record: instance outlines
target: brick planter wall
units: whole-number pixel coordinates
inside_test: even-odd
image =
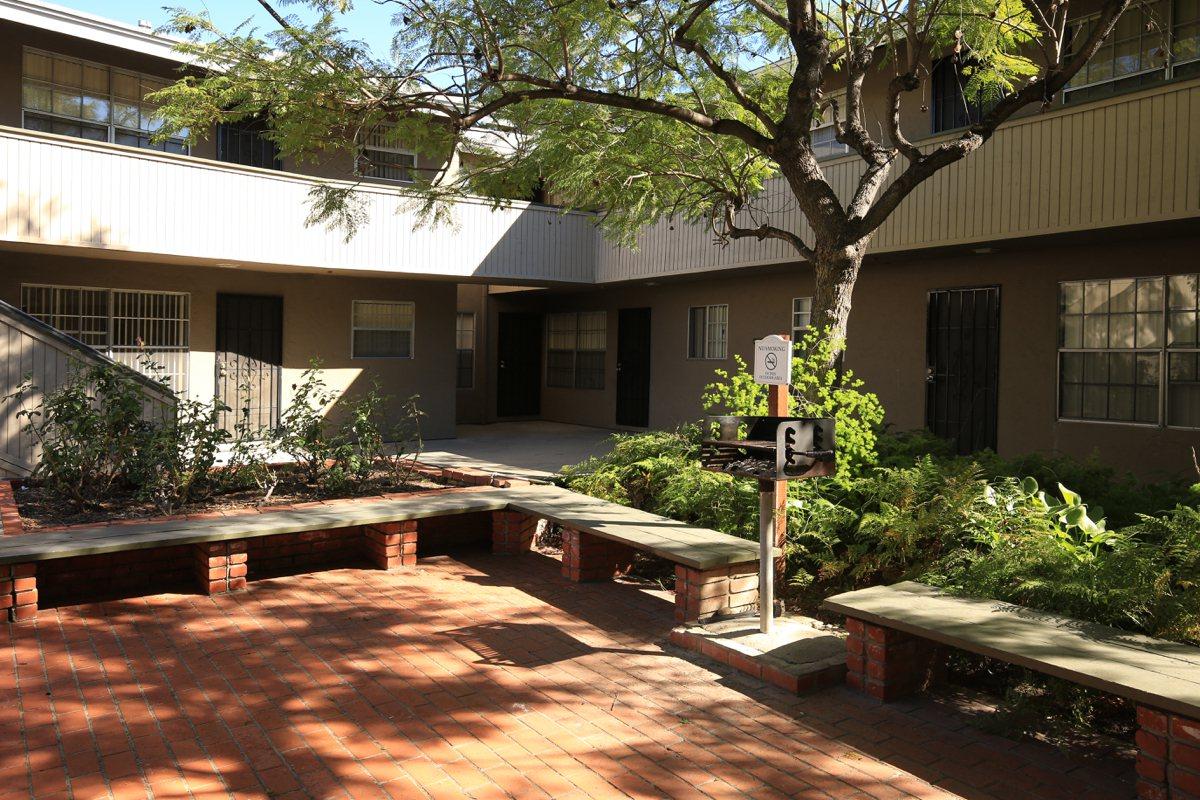
[[[15,498],[13,481],[0,479],[0,531],[5,535],[18,535],[23,533],[23,525]]]
[[[725,616],[756,611],[758,604],[758,578],[757,565],[753,562],[708,570],[699,570],[680,565],[676,565],[676,599],[675,618],[678,623],[689,623],[706,620],[719,616]]]
[[[1143,800],[1200,800],[1200,720],[1190,718],[1140,705],[1137,710],[1138,730],[1136,736],[1138,751],[1136,767],[1138,776],[1137,796]]]
[[[250,579],[301,573],[320,568],[330,568],[338,566],[359,565],[363,563],[363,529],[357,525],[343,528],[297,532],[244,539],[247,550],[249,569],[248,575]]]
[[[852,688],[862,691],[879,700],[887,702],[913,694],[940,679],[944,659],[940,658],[938,648],[933,642],[906,634],[898,630],[869,623],[853,618],[847,618],[846,627],[849,633],[847,640],[847,665],[846,682]]]
[[[562,574],[564,578],[576,582],[591,582],[608,580],[628,572],[632,567],[635,550],[629,546],[584,532],[564,527],[562,533]]]
[[[16,622],[31,620],[36,618],[38,606],[38,592],[36,584],[36,564],[0,565],[0,606],[9,621]]]
[[[414,520],[363,526],[363,547],[367,557],[376,568],[386,570],[415,565],[417,560],[418,522]]]
[[[40,607],[47,608],[60,605],[166,592],[192,592],[195,588],[191,545],[174,546],[50,560],[38,563],[37,583]]]
[[[246,589],[247,585],[248,566],[247,561],[247,540],[204,543],[191,545],[197,588],[201,594],[211,595]]]

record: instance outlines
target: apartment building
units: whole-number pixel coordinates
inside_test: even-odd
[[[600,235],[591,216],[522,201],[495,212],[485,203],[458,203],[453,227],[414,229],[403,191],[412,171],[434,167],[438,159],[369,141],[316,166],[284,163],[251,124],[206,131],[195,145],[150,142],[154,115],[143,96],[184,69],[169,40],[143,29],[32,0],[0,0],[0,299],[118,359],[132,362],[139,348],[153,353],[179,393],[239,399],[263,425],[276,418],[300,372],[319,358],[331,386],[352,393],[374,383],[397,398],[420,394],[429,438],[453,436],[455,423],[537,418],[616,428],[666,427],[698,417],[701,387],[767,332],[800,332],[809,322],[813,278],[780,243],[742,240],[719,249],[706,232],[667,220],[642,232],[636,250],[613,246]],[[1172,46],[1161,50],[1134,14],[1056,107],[1009,122],[983,150],[919,188],[881,229],[862,271],[850,324],[848,364],[879,394],[896,428],[929,427],[967,450],[1097,452],[1103,460],[1147,474],[1190,470],[1192,445],[1200,442],[1200,78],[1200,12],[1192,0],[1159,0]],[[980,104],[965,101],[952,69],[933,63],[929,109],[909,108],[909,134],[931,144],[965,126]],[[318,180],[351,179],[358,163],[366,222],[354,236],[306,223],[308,193]],[[847,193],[861,168],[825,127],[818,132],[825,171]],[[36,367],[34,355],[9,348],[0,354],[5,392]],[[10,470],[28,455],[10,421],[0,437]],[[805,232],[804,221],[776,184],[780,223]]]

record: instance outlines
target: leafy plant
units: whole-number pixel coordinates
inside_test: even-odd
[[[346,418],[327,442],[327,451],[330,462],[322,475],[321,490],[328,494],[360,492],[370,478],[377,462],[382,461],[384,434],[379,419],[381,410],[389,399],[380,393],[377,383],[366,392],[353,400],[341,402]]]
[[[217,398],[207,402],[178,398],[175,414],[159,423],[146,428],[136,467],[138,496],[150,500],[162,514],[170,514],[189,504],[204,501],[219,488],[220,480],[216,473],[219,450],[232,437],[219,423],[219,414],[230,409]]]
[[[23,407],[16,413],[23,431],[38,443],[42,454],[33,474],[52,491],[80,508],[94,508],[115,489],[132,485],[131,466],[139,459],[150,425],[144,387],[127,366],[109,363],[86,366],[77,362],[71,364],[66,381],[42,396],[36,405]],[[22,400],[38,393],[38,388],[27,378],[8,399]]]
[[[315,485],[319,483],[327,464],[332,458],[335,445],[330,435],[326,412],[337,398],[337,393],[329,389],[323,377],[320,359],[313,359],[296,384],[292,384],[293,400],[281,411],[279,423],[269,435],[272,448],[289,456],[300,468],[308,483]]]

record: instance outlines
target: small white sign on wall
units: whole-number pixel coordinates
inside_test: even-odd
[[[757,383],[769,385],[790,385],[792,344],[789,339],[779,335],[771,335],[755,341],[754,356],[754,378]]]

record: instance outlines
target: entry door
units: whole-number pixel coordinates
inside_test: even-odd
[[[631,308],[619,310],[617,373],[616,421],[618,425],[636,427],[649,427],[650,377],[651,308]]]
[[[540,413],[542,323],[541,315],[534,313],[499,313],[498,318],[497,415],[501,417],[532,416]]]
[[[997,440],[997,402],[999,346],[1000,290],[997,286],[936,290],[929,293],[927,327],[926,425],[935,434],[954,441],[960,455],[986,448],[995,449]]]
[[[231,431],[240,420],[245,419],[253,429],[275,426],[279,419],[282,361],[282,298],[271,296],[218,294],[216,318],[216,388],[218,397],[233,410],[222,415],[221,425]]]

